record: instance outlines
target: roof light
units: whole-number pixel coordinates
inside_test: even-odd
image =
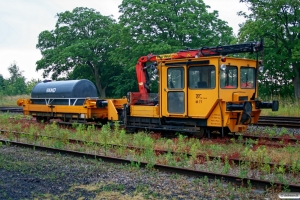
[[[226,62],[226,57],[222,57],[221,60],[222,62]]]

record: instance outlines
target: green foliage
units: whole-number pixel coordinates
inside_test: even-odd
[[[5,80],[3,76],[2,75],[1,73],[0,75],[0,94],[3,94],[5,89]]]
[[[108,60],[108,53],[113,50],[108,40],[111,33],[111,26],[116,22],[110,17],[104,16],[93,9],[79,7],[74,9],[72,12],[68,11],[57,14],[58,19],[54,30],[41,32],[39,35],[37,47],[43,56],[42,59],[36,62],[37,65],[36,70],[43,70],[43,76],[45,77],[52,74],[52,79],[64,78],[65,79],[81,79],[85,78],[90,79],[95,82],[101,97],[106,97],[106,90],[109,86],[109,79],[116,71]]]
[[[300,13],[298,12],[300,8],[300,2],[292,0],[276,0],[272,1],[266,0],[241,0],[240,2],[246,3],[251,13],[247,14],[242,12],[238,13],[245,17],[247,21],[241,27],[239,35],[239,40],[245,41],[263,37],[265,40],[264,65],[266,69],[266,73],[260,76],[260,91],[262,94],[286,96],[291,95],[293,92],[296,98],[300,96],[300,59],[299,55],[300,33],[300,29],[299,25],[300,19]],[[268,12],[264,9],[268,7]]]
[[[30,94],[32,90],[37,83],[41,82],[41,80],[37,79],[31,79],[31,80],[26,82],[26,94]]]
[[[9,96],[25,94],[29,94],[26,83],[25,81],[26,81],[25,77],[23,75],[23,70],[22,72],[14,61],[8,68],[8,70],[10,74],[10,78],[6,79],[5,80],[1,74],[0,77],[0,94],[3,95],[9,95]]]
[[[111,54],[111,62],[122,66],[120,69],[121,75],[113,77],[115,88],[118,88],[113,92],[118,95],[124,95],[128,91],[136,91],[137,87],[135,71],[135,65],[139,57],[152,53],[157,54],[176,52],[181,49],[192,48],[201,48],[199,47],[221,44],[229,44],[233,39],[232,28],[229,27],[226,22],[218,18],[218,12],[216,11],[209,13],[205,4],[199,0],[185,0],[181,1],[169,0],[162,1],[156,0],[146,1],[124,0],[119,7],[121,13],[119,24],[114,27],[112,36],[110,39],[116,48]],[[157,82],[153,81],[151,91],[155,91]]]

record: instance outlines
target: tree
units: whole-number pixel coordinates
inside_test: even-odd
[[[8,68],[8,70],[10,74],[10,79],[9,77],[7,81],[5,81],[5,94],[10,95],[15,95],[26,94],[27,92],[26,79],[23,75],[23,70],[22,72],[14,61]]]
[[[111,17],[102,15],[93,9],[79,7],[74,9],[72,12],[68,11],[57,14],[58,19],[54,30],[50,31],[44,31],[39,34],[37,48],[41,51],[42,59],[36,62],[37,65],[36,70],[44,70],[43,74],[44,78],[51,74],[52,79],[65,78],[84,78],[90,71],[92,75],[92,79],[95,83],[99,91],[100,97],[105,98],[106,94],[106,89],[109,84],[109,78],[115,74],[114,66],[108,61],[109,53],[112,49],[108,41],[111,31],[111,27],[115,22]]]
[[[290,84],[293,84],[294,88],[294,94],[296,98],[300,98],[300,58],[299,54],[300,38],[300,25],[299,27],[300,19],[300,1],[292,0],[239,0],[243,3],[246,3],[249,9],[250,13],[248,14],[240,12],[247,20],[240,30],[239,37],[240,40],[248,40],[254,38],[258,38],[262,37],[265,38],[265,58],[266,62],[264,64],[268,72],[269,76],[273,77],[272,82],[270,78],[265,80],[271,84],[276,84],[277,86],[272,90],[281,91],[290,91]]]
[[[5,80],[2,74],[0,74],[0,95],[3,94],[4,94],[5,86]]]
[[[42,81],[38,79],[31,79],[30,81],[26,82],[27,92],[25,93],[30,94],[31,93],[33,88],[34,88],[34,86],[40,82]]]
[[[224,44],[229,44],[233,39],[233,35],[232,28],[228,26],[226,22],[218,18],[218,12],[214,10],[211,14],[207,10],[208,6],[205,5],[202,0],[151,0],[147,1],[123,0],[119,8],[121,13],[120,20],[120,24],[114,28],[115,31],[111,39],[116,47],[113,53],[112,61],[121,65],[122,75],[115,78],[115,85],[120,84],[124,89],[118,87],[119,90],[126,91],[125,87],[137,86],[134,67],[139,57],[151,53],[158,54],[175,52],[181,49],[192,48],[199,48],[205,46]]]

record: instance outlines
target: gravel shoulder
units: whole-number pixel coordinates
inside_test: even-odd
[[[235,187],[229,184],[224,184],[219,181],[209,180],[201,177],[198,178],[159,172],[152,169],[141,169],[135,166],[106,163],[98,160],[79,158],[29,149],[11,146],[0,145],[0,199],[80,199],[133,199],[137,200],[142,199],[262,199],[267,198],[274,199],[278,198],[276,191],[272,191],[268,193],[256,193],[248,188]]]

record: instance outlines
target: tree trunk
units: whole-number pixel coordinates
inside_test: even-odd
[[[95,73],[94,74],[96,85],[98,89],[100,96],[100,98],[106,98],[106,94],[105,91],[106,87],[102,88],[102,86],[100,80],[98,69],[95,65],[94,69]]]
[[[103,89],[102,87],[101,93],[99,90],[100,96],[101,100],[102,99],[106,98],[106,87],[104,87]]]
[[[100,98],[106,98],[106,94],[105,89],[106,91],[106,85],[103,89],[100,81],[100,78],[99,71],[97,67],[97,66],[92,63],[93,62],[88,61],[87,63],[91,68],[92,71],[95,78],[95,80],[96,86],[100,96]]]

